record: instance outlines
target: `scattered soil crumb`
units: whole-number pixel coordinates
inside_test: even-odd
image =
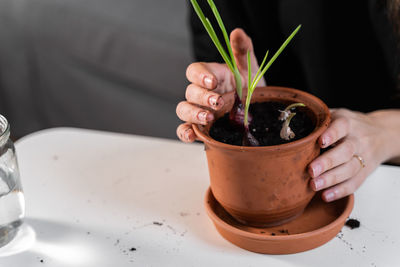
[[[121,240],[117,239],[114,245],[115,246],[116,246],[121,242],[119,241]]]
[[[88,231],[87,234],[88,235],[90,235],[92,233]]]
[[[271,233],[271,236],[275,236],[276,234],[275,233]]]
[[[162,226],[163,224],[163,223],[155,221],[154,220],[153,224],[158,226]]]
[[[182,237],[185,236],[186,232],[187,234],[187,230],[185,230],[185,231],[181,233],[181,235]]]
[[[353,229],[361,227],[360,226],[360,221],[356,220],[358,219],[353,219],[351,218],[347,220],[345,224],[347,226],[351,229],[353,230]]]
[[[198,212],[195,214],[198,216],[200,216],[200,213]]]
[[[176,234],[176,230],[170,225],[167,225],[168,228],[171,229],[174,234]]]
[[[39,261],[42,263],[44,263],[44,260],[42,259]]]
[[[137,249],[134,247],[132,247],[128,250],[132,251],[136,251]]]
[[[53,160],[57,161],[59,158],[57,155],[54,155],[53,158]]]
[[[189,216],[191,214],[187,212],[180,212],[180,216],[183,217]]]
[[[353,250],[353,245],[343,238],[344,234],[340,231],[337,235],[336,237],[338,238],[346,245],[352,250]]]

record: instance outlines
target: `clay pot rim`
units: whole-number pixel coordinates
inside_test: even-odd
[[[232,145],[220,142],[212,138],[204,133],[200,128],[206,126],[195,124],[193,124],[193,128],[197,136],[202,142],[207,143],[211,143],[215,146],[224,149],[230,150],[251,151],[263,151],[268,152],[282,150],[292,149],[306,144],[312,140],[319,137],[327,128],[329,124],[331,118],[329,109],[323,101],[317,97],[307,92],[292,88],[287,87],[275,86],[266,86],[264,87],[259,87],[255,90],[270,89],[279,89],[277,90],[303,95],[320,105],[325,112],[326,116],[322,122],[320,122],[320,127],[316,126],[316,128],[310,134],[305,137],[298,140],[283,144],[276,145],[270,146],[260,146],[256,147]]]
[[[211,218],[213,222],[217,224],[222,228],[238,236],[250,239],[264,241],[273,241],[300,240],[305,238],[309,238],[313,236],[317,236],[327,232],[331,229],[335,228],[339,224],[344,223],[351,212],[353,208],[354,204],[354,194],[346,196],[347,200],[345,208],[341,214],[335,220],[328,224],[322,227],[312,231],[297,234],[283,235],[279,235],[271,236],[249,232],[239,229],[227,223],[219,217],[213,212],[211,207],[208,202],[210,194],[212,194],[211,188],[209,187],[206,194],[205,200],[205,204],[206,210],[208,214]]]

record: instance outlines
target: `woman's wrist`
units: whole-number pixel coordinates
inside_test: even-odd
[[[379,141],[380,149],[382,152],[382,162],[386,162],[389,161],[395,163],[400,163],[400,143],[398,139],[400,138],[400,110],[391,109],[389,110],[380,110],[369,113],[368,115],[380,129]]]

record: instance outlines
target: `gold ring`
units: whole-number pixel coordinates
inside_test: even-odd
[[[360,163],[360,164],[362,167],[363,168],[366,166],[365,163],[364,159],[360,156],[356,154],[352,157],[354,157],[357,158]]]

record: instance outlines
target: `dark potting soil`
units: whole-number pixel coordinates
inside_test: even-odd
[[[351,218],[347,220],[345,224],[347,226],[351,228],[352,229],[359,228],[360,226],[360,221],[359,221],[355,219],[351,219]]]
[[[288,104],[276,102],[264,102],[260,103],[252,103],[248,111],[252,114],[253,119],[249,126],[250,133],[257,139],[261,146],[267,146],[283,144],[300,139],[307,136],[314,130],[315,126],[313,121],[307,113],[305,108],[301,107],[297,107],[293,112],[297,113],[292,119],[290,123],[290,127],[295,134],[294,138],[288,141],[281,138],[280,133],[283,122],[279,120],[280,110],[284,110]],[[212,138],[220,142],[228,144],[241,146],[244,132],[244,129],[232,124],[229,119],[229,112],[222,117],[215,121],[211,128],[209,133]]]

